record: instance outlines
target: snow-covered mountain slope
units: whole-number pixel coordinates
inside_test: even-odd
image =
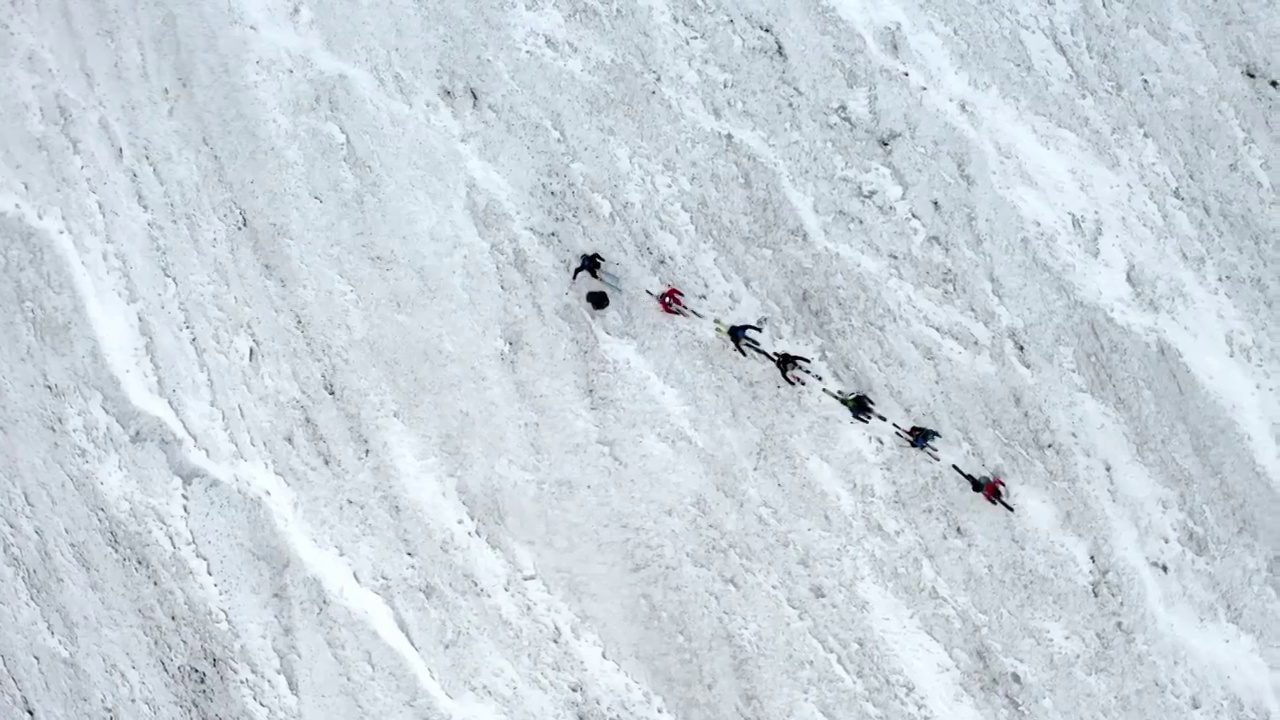
[[[1277,10],[1274,4],[1111,3],[663,2],[361,3],[16,3],[1,11],[0,255],[0,717],[681,719],[956,718],[1271,718],[1280,715],[1278,376]],[[767,316],[765,344],[811,356],[831,385],[868,390],[891,419],[940,429],[943,464],[903,448],[885,424],[859,425],[814,386],[788,389],[769,365],[733,354],[708,323],[665,317],[642,291],[676,282],[700,310],[733,321]],[[593,314],[567,275],[578,253],[598,249],[624,279],[608,310]],[[946,464],[975,472],[999,469],[1011,481],[1016,514],[985,505]]]

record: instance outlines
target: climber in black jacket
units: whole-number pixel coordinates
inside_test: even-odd
[[[580,264],[574,271],[572,280],[575,280],[579,274],[585,271],[592,277],[600,281],[600,279],[597,273],[601,268],[601,263],[607,261],[598,253],[592,253],[590,254],[583,254],[580,259]]]
[[[775,363],[784,379],[789,385],[794,385],[797,383],[788,375],[791,371],[799,369],[799,362],[808,363],[811,361],[807,358],[794,355],[785,353],[778,353],[775,357]]]

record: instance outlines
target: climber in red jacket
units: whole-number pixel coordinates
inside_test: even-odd
[[[980,493],[984,499],[993,505],[999,505],[1013,513],[1014,508],[1008,504],[1004,498],[1004,490],[1006,486],[1003,480],[997,476],[986,476],[976,477],[964,471],[953,463],[952,468],[970,483],[971,489],[974,493]]]
[[[674,287],[670,287],[657,298],[664,312],[671,314],[685,315],[682,291]]]
[[[982,493],[984,498],[993,505],[998,503],[1003,497],[1003,490],[1005,483],[998,477],[992,477],[983,484]]]

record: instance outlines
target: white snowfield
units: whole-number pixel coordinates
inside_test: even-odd
[[[0,718],[296,718],[465,720],[1274,719],[1280,716],[1280,209],[1280,11],[1275,3],[1093,0],[985,1],[532,0],[11,2],[0,12]],[[735,354],[709,318],[749,323],[765,315],[764,345],[811,357],[830,388],[868,391],[891,421],[939,429],[942,463],[904,447],[887,423],[857,424],[814,384],[790,389],[768,363]],[[625,285],[598,314],[582,298],[597,282],[568,276],[580,253],[599,250]],[[1004,474],[1016,513],[986,504],[949,465]],[[707,321],[667,317],[643,291],[677,284]]]

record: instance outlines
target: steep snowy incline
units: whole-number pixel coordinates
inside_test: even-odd
[[[1280,43],[1275,8],[1003,3],[939,7],[861,0],[802,3],[644,2],[374,3],[263,3],[17,6],[0,22],[9,109],[0,128],[1,397],[0,610],[0,713],[6,716],[514,718],[1266,718],[1277,714],[1276,498],[1279,493],[1276,312],[1275,107],[1267,49]],[[974,472],[999,467],[1013,481],[1017,514],[988,508],[946,467],[902,448],[885,426],[859,426],[815,388],[786,389],[769,365],[733,354],[707,324],[663,317],[641,291],[672,281],[705,311],[733,320],[768,316],[765,343],[809,355],[833,381],[869,390],[893,419],[938,427],[946,459]],[[589,313],[567,275],[573,257],[594,248],[616,264],[627,288],[604,313]]]

